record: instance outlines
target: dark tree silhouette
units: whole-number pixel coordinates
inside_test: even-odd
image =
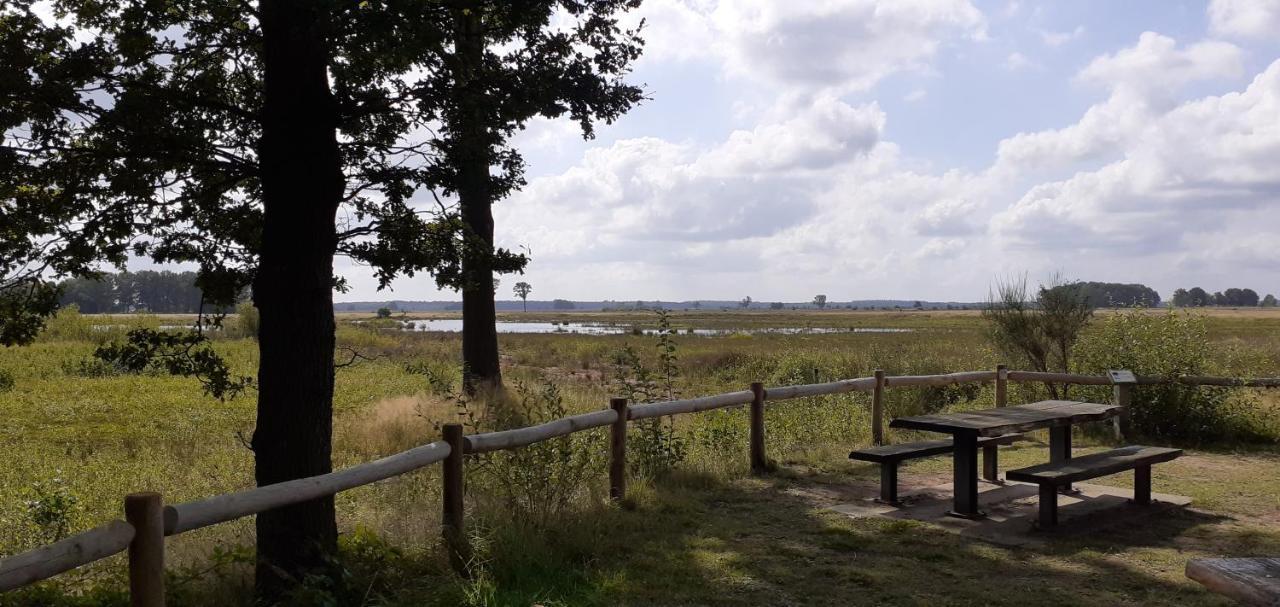
[[[1202,288],[1198,287],[1193,287],[1188,292],[1190,299],[1189,305],[1195,307],[1201,307],[1215,304],[1212,296]]]
[[[814,305],[820,309],[825,309],[827,302],[827,296],[824,294],[819,294],[814,297],[813,301]]]
[[[517,296],[521,298],[523,305],[523,311],[527,312],[527,298],[532,290],[531,284],[521,281],[514,284],[514,291]]]
[[[489,203],[520,183],[520,157],[502,144],[529,116],[570,114],[590,134],[591,118],[612,119],[638,99],[639,92],[616,81],[639,52],[639,38],[619,30],[611,15],[634,4],[625,1],[493,2],[390,0],[339,3],[289,0],[128,3],[88,0],[60,4],[67,18],[51,24],[33,12],[31,0],[14,0],[0,5],[0,129],[0,337],[6,344],[30,341],[57,304],[56,279],[97,276],[101,263],[122,267],[131,256],[198,265],[197,285],[208,303],[226,306],[251,284],[254,305],[260,310],[257,426],[252,439],[258,485],[330,472],[335,333],[331,293],[346,283],[332,271],[334,255],[346,255],[372,268],[383,287],[396,276],[430,271],[441,286],[464,289],[471,335],[469,351],[488,377],[496,367],[496,354],[479,334],[493,335],[492,273],[519,271],[525,258],[493,247]],[[333,499],[323,498],[257,516],[258,585],[268,597],[327,561],[336,544]],[[446,196],[427,213],[408,204],[424,188]],[[544,26],[558,9],[576,19],[578,26],[552,33]],[[486,45],[517,41],[516,50],[500,57]],[[447,205],[456,193],[462,209]]]
[[[638,5],[637,0],[454,0],[438,4],[448,10],[448,25],[442,31],[440,67],[448,72],[447,86],[431,99],[442,127],[433,147],[437,150],[436,175],[445,191],[456,195],[470,243],[459,259],[462,289],[464,384],[472,393],[479,385],[501,386],[495,318],[495,294],[490,279],[494,272],[510,270],[493,264],[493,204],[524,184],[524,160],[508,143],[510,136],[535,116],[558,117],[566,115],[579,124],[584,137],[593,138],[595,121],[611,122],[642,99],[642,90],[623,81],[642,48],[638,32],[620,29],[616,16]],[[572,17],[553,29],[550,22],[559,11]]]

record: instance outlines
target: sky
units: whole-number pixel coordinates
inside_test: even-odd
[[[629,80],[644,87],[648,100],[587,142],[568,120],[536,120],[513,141],[529,162],[528,186],[495,206],[498,244],[531,254],[524,277],[503,276],[498,296],[507,300],[519,279],[533,285],[531,299],[624,300],[754,299],[760,301],[805,301],[820,293],[835,301],[884,298],[983,301],[994,282],[1025,275],[1032,284],[1053,278],[1146,283],[1167,298],[1177,287],[1247,288],[1280,294],[1280,0],[1078,0],[1071,2],[938,0],[647,0],[629,19],[645,21],[646,51]],[[338,300],[457,299],[457,293],[437,291],[431,278],[400,279],[381,293],[367,271],[340,259],[338,269],[353,287]]]

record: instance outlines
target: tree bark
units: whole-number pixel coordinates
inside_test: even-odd
[[[463,344],[464,388],[473,395],[479,388],[496,389],[502,385],[496,328],[495,298],[492,263],[494,227],[490,186],[489,135],[484,119],[481,69],[485,42],[479,10],[455,9],[455,54],[456,104],[459,109],[456,146],[459,182],[458,193],[462,219],[469,232],[470,243],[463,258]]]
[[[260,263],[253,290],[254,303],[260,311],[257,427],[252,442],[256,460],[256,481],[259,486],[330,472],[335,332],[332,297],[334,255],[336,244],[335,214],[345,187],[336,134],[335,108],[327,77],[326,18],[318,4],[300,0],[263,0],[261,8],[265,92],[259,153],[264,216]],[[257,589],[267,599],[326,562],[325,556],[336,549],[336,526],[333,500],[332,496],[263,513],[257,516]]]

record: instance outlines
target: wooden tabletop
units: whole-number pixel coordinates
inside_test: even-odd
[[[1120,405],[1051,400],[1024,405],[1005,407],[986,410],[896,418],[889,424],[893,427],[947,433],[974,432],[979,436],[996,436],[1004,434],[1108,419],[1118,414]]]
[[[1217,558],[1213,559],[1192,559],[1186,567],[1186,576],[1204,585],[1210,590],[1232,598],[1246,605],[1272,607],[1280,605],[1280,558]]]

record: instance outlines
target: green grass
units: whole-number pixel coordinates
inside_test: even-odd
[[[435,467],[337,496],[346,582],[336,589],[309,588],[349,599],[338,604],[432,605],[867,604],[1224,604],[1183,579],[1182,567],[1191,556],[1280,553],[1280,460],[1275,445],[1217,445],[1161,467],[1155,490],[1192,496],[1196,509],[1154,518],[1142,528],[1055,543],[1049,549],[1013,550],[966,540],[924,524],[849,519],[827,510],[823,494],[871,485],[877,470],[845,459],[848,448],[869,442],[867,394],[852,394],[771,404],[768,416],[769,451],[781,468],[766,479],[746,475],[746,419],[744,411],[715,412],[676,420],[689,455],[673,474],[658,481],[637,478],[625,508],[605,504],[603,457],[592,462],[589,477],[573,489],[568,509],[533,523],[512,519],[494,479],[471,466],[469,513],[482,561],[474,580],[451,574],[438,548],[439,478]],[[58,483],[76,501],[67,514],[72,532],[119,517],[125,493],[157,489],[172,503],[252,486],[252,454],[242,445],[253,429],[253,394],[223,403],[202,394],[197,380],[157,374],[93,377],[78,371],[96,344],[119,333],[89,329],[68,320],[33,346],[0,350],[0,367],[15,376],[14,388],[0,393],[0,526],[0,554],[19,552],[47,541],[28,504],[38,484]],[[897,375],[994,368],[1002,360],[986,341],[982,322],[971,312],[826,312],[675,314],[677,326],[900,326],[919,330],[895,334],[678,336],[682,394],[692,396],[744,389],[752,380],[780,385],[869,375],[877,367]],[[427,376],[457,380],[459,343],[454,335],[410,334],[341,325],[338,341],[376,359],[339,370],[336,381],[334,466],[348,466],[436,439],[435,423],[453,419],[455,402],[434,390]],[[631,336],[501,335],[507,381],[557,384],[570,411],[602,408],[615,392],[613,354],[630,343],[653,365],[653,338]],[[252,520],[244,519],[169,539],[174,604],[244,604],[248,569],[241,559],[214,555],[214,549],[252,545]],[[1246,375],[1280,375],[1280,317],[1219,314],[1208,318],[1214,351],[1245,353],[1223,358],[1225,371]],[[0,598],[0,604],[72,604],[88,588],[120,589],[123,558],[116,557],[24,594]],[[886,397],[890,415],[990,406],[991,387],[889,390]],[[254,375],[257,351],[251,339],[219,339],[215,344],[237,374]],[[1274,392],[1241,391],[1239,401],[1274,421],[1280,404]],[[1042,445],[1009,449],[1004,468],[1046,459]],[[945,457],[909,465],[902,476],[947,474]],[[651,316],[575,314],[559,319],[649,323]],[[1014,403],[1038,399],[1042,387],[1015,385],[1009,396]],[[119,594],[82,597],[82,604],[110,604]],[[110,320],[155,326],[156,318]],[[890,440],[907,440],[913,435],[891,431]],[[1079,444],[1099,449],[1082,434]],[[1118,475],[1100,482],[1127,483]]]

